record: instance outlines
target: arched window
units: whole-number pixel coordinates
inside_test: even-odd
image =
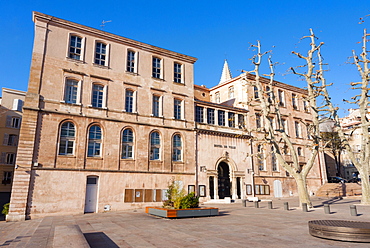
[[[132,159],[133,157],[133,144],[134,138],[133,131],[130,129],[126,129],[123,131],[122,138],[122,159]]]
[[[102,134],[101,127],[97,125],[92,125],[89,130],[88,141],[88,157],[100,157],[101,155],[102,136]]]
[[[75,133],[75,127],[73,123],[71,122],[64,122],[61,126],[60,136],[59,147],[59,155],[73,155],[74,153]]]
[[[173,136],[173,142],[172,146],[173,146],[172,160],[175,161],[181,161],[182,159],[182,143],[181,136],[178,134],[177,134]]]
[[[152,132],[150,136],[150,160],[159,160],[160,158],[160,149],[161,145],[160,136],[158,132]]]

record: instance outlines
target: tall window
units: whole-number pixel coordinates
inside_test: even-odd
[[[300,147],[298,147],[297,150],[297,155],[299,156],[303,156],[302,148]]]
[[[89,130],[88,143],[88,157],[100,157],[101,155],[102,134],[102,132],[100,126],[96,125],[92,125]]]
[[[196,106],[196,112],[195,121],[198,122],[202,123],[204,122],[204,118],[203,114],[204,112],[204,108],[199,106]]]
[[[182,83],[182,65],[178,63],[174,63],[174,82],[178,83]]]
[[[268,85],[266,88],[266,91],[268,99],[267,99],[270,104],[272,101],[272,92],[270,87]]]
[[[69,56],[69,58],[75,59],[77,60],[81,60],[82,42],[82,38],[77,36],[70,36]]]
[[[308,102],[305,100],[303,100],[303,107],[305,112],[309,112]]]
[[[254,99],[259,99],[259,96],[258,89],[255,85],[254,87]]]
[[[215,124],[215,110],[210,108],[207,108],[207,123],[210,124]]]
[[[18,142],[18,135],[14,134],[8,134],[4,133],[4,136],[3,145],[12,146],[17,146]]]
[[[218,125],[220,126],[224,126],[226,125],[225,118],[225,111],[219,110],[218,111]]]
[[[310,125],[306,125],[307,138],[310,139],[312,139],[311,132],[311,130]]]
[[[296,138],[300,138],[301,136],[300,123],[297,121],[294,122],[295,128],[295,132]]]
[[[104,87],[101,85],[94,84],[93,86],[92,99],[92,107],[96,107],[100,108],[103,107],[103,101],[104,91]]]
[[[181,161],[182,159],[182,145],[181,136],[178,134],[177,134],[173,136],[173,147],[172,160],[175,161]]]
[[[134,92],[132,90],[126,89],[125,106],[125,111],[131,113],[133,112],[134,96]]]
[[[262,126],[262,122],[261,115],[260,114],[256,114],[256,128],[261,128]]]
[[[133,157],[133,146],[134,138],[133,131],[130,129],[126,129],[123,131],[122,138],[122,159],[132,159]]]
[[[229,112],[228,115],[228,126],[231,127],[235,127],[235,114],[231,112]]]
[[[153,95],[152,102],[152,115],[158,117],[159,117],[160,103],[160,96],[156,95]]]
[[[134,73],[135,71],[135,53],[134,51],[128,50],[127,53],[127,66],[126,68],[127,72],[131,72]]]
[[[272,171],[277,171],[277,163],[275,151],[274,147],[272,145],[271,150],[271,157]]]
[[[283,119],[281,120],[282,124],[281,122],[282,125],[281,129],[283,129],[288,136],[289,134],[288,125],[288,121],[285,119]]]
[[[71,79],[67,79],[66,81],[65,98],[65,102],[68,103],[76,104],[77,103],[78,87],[78,81]]]
[[[161,144],[160,140],[160,136],[158,132],[152,132],[150,138],[150,160],[159,160],[160,158],[160,148]]]
[[[264,162],[264,158],[262,145],[258,145],[257,148],[257,164],[260,171],[264,171],[265,169]]]
[[[157,58],[158,57],[153,57],[152,62],[152,77],[161,79],[161,59]]]
[[[229,87],[228,91],[229,97],[229,99],[233,99],[234,97],[234,86],[230,86],[232,87]]]
[[[99,42],[97,42],[96,45],[95,54],[95,58],[94,63],[96,64],[105,66],[106,64],[107,51],[107,47],[106,44]]]
[[[245,120],[244,115],[240,114],[238,114],[238,127],[239,129],[243,129],[245,126]]]
[[[59,155],[73,155],[74,153],[75,133],[75,127],[73,123],[71,122],[64,122],[61,127],[60,133],[59,150]]]
[[[179,120],[180,118],[181,120],[181,109],[182,101],[178,99],[174,99],[174,118]]]
[[[221,93],[217,92],[215,94],[215,101],[216,103],[220,103],[220,94]]]
[[[14,165],[15,163],[16,154],[14,153],[6,153],[5,162],[5,163],[10,165]]]
[[[292,94],[292,101],[293,109],[298,110],[298,102],[297,95],[296,94]]]
[[[278,90],[278,96],[279,102],[279,106],[281,106],[285,107],[285,100],[284,91],[280,90]]]

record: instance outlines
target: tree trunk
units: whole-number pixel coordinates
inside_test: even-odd
[[[307,203],[307,206],[311,208],[312,208],[312,202],[311,202],[307,188],[306,181],[301,174],[297,174],[295,178],[297,185],[298,192],[299,198],[299,206],[302,207],[302,203]]]
[[[361,177],[362,191],[362,195],[361,204],[363,204],[370,205],[370,188],[369,177],[368,173],[362,173],[362,175],[360,171]]]

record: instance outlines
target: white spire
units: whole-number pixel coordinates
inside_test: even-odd
[[[222,73],[219,84],[220,84],[232,78],[230,70],[226,59],[225,60],[223,67]]]

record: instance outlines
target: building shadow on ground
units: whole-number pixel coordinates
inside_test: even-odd
[[[100,247],[109,248],[119,248],[119,246],[114,242],[103,232],[95,232],[93,233],[84,233],[85,238],[91,248],[102,248]]]

